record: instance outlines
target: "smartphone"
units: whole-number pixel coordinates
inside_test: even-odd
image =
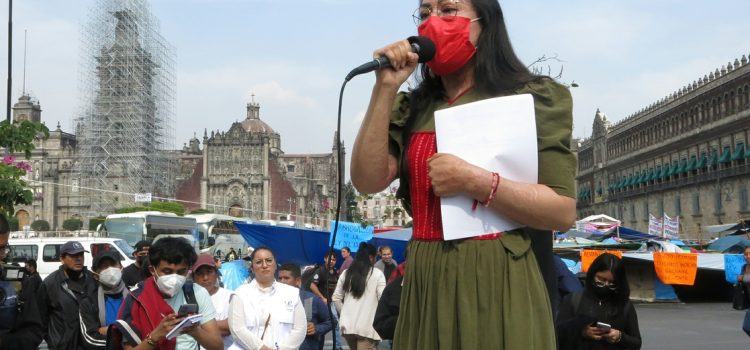
[[[601,322],[597,322],[596,325],[596,327],[600,330],[607,332],[611,330],[611,325],[606,323]]]
[[[197,314],[198,312],[198,305],[196,304],[185,304],[181,305],[177,313],[178,317],[184,317],[193,314]]]

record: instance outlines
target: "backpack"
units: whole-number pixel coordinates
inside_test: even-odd
[[[119,350],[123,349],[122,342],[123,340],[121,332],[125,331],[135,335],[134,331],[130,326],[130,325],[123,321],[118,319],[118,320],[108,326],[106,338],[107,340],[105,349],[110,350]],[[193,282],[186,282],[182,288],[186,304],[195,304],[200,308],[195,295]]]
[[[316,273],[322,266],[318,264],[315,265],[309,268],[305,269],[301,276],[301,287],[303,290],[310,291],[310,287]]]

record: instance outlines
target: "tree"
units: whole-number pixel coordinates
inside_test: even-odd
[[[153,210],[164,212],[169,212],[174,213],[181,216],[185,214],[185,208],[183,204],[176,202],[152,202],[149,207]]]
[[[32,230],[37,231],[49,231],[50,229],[50,223],[45,220],[35,220],[30,225]]]
[[[70,231],[74,231],[82,229],[83,223],[80,219],[78,219],[72,218],[74,219],[70,219],[64,220],[64,221],[62,225],[63,229]]]
[[[26,188],[28,184],[21,178],[28,172],[32,171],[31,164],[24,161],[18,161],[11,153],[23,152],[25,159],[30,159],[34,147],[33,141],[37,138],[45,139],[50,135],[47,127],[40,123],[28,121],[10,123],[5,120],[0,123],[0,148],[4,148],[8,154],[3,157],[0,163],[0,212],[5,213],[7,217],[11,217],[14,212],[15,205],[27,205],[33,202],[32,192]]]
[[[8,224],[9,222],[10,231],[18,231],[19,229],[19,223],[18,218],[14,216],[11,216],[7,218]]]
[[[104,223],[106,219],[105,217],[101,216],[99,217],[93,218],[89,220],[89,230],[91,231],[95,231],[99,225]]]
[[[190,214],[205,214],[214,213],[211,211],[206,209],[200,208],[198,209],[197,209],[190,211]]]

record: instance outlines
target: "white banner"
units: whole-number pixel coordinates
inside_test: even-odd
[[[664,213],[663,220],[664,235],[668,238],[675,239],[679,238],[679,216],[674,218],[670,218],[666,213]]]
[[[663,225],[662,220],[663,219],[654,217],[652,214],[649,214],[649,232],[647,232],[651,235],[662,236],[663,230]]]
[[[134,194],[134,201],[137,202],[151,202],[152,200],[152,194],[150,193],[138,193]]]

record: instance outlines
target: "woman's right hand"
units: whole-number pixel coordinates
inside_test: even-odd
[[[738,282],[742,282],[743,280],[743,274],[739,274],[737,278]]]
[[[601,340],[603,334],[608,333],[596,327],[591,325],[586,325],[582,331],[582,335],[584,338],[596,340]]]
[[[381,69],[376,72],[376,83],[389,86],[397,88],[401,86],[415,70],[418,63],[419,56],[413,52],[410,43],[404,39],[374,51],[373,58],[387,57],[392,68]]]
[[[153,341],[160,341],[165,338],[168,333],[178,324],[182,321],[182,317],[178,317],[176,314],[172,313],[164,317],[156,327],[149,335]]]

